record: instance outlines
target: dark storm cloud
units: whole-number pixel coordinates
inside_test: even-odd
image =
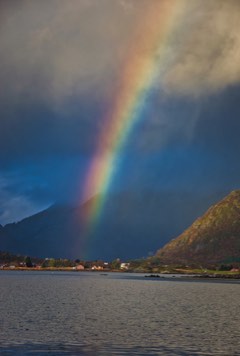
[[[122,69],[127,60],[133,33],[140,19],[143,24],[145,9],[157,0],[86,0],[16,1],[0,1],[0,170],[0,223],[28,215],[54,202],[74,195],[84,180],[89,160],[94,151],[113,97],[117,92]],[[114,188],[127,186],[133,189],[194,189],[202,184],[211,190],[218,184],[217,190],[236,187],[240,179],[237,158],[240,154],[239,131],[240,33],[239,0],[191,0],[191,7],[188,1],[178,0],[178,4],[187,5],[181,30],[176,32],[169,43],[167,50],[171,57],[162,76],[150,93],[139,122],[127,143],[124,153],[126,157]]]
[[[105,107],[91,96],[91,104],[87,101],[80,101],[73,103],[71,115],[65,114],[57,114],[48,107],[38,104],[10,109],[8,113],[1,113],[0,148],[0,155],[2,166],[10,165],[12,161],[17,161],[22,160],[24,156],[38,158],[45,157],[49,155],[74,155],[83,153],[90,154],[95,147],[95,143],[101,127],[101,121],[93,119],[104,115]]]
[[[32,151],[40,154],[48,152],[82,152],[92,148],[100,131],[105,111],[111,102],[113,92],[119,77],[123,63],[127,59],[132,34],[139,20],[143,21],[145,11],[150,4],[154,4],[154,0],[126,0],[122,1],[102,0],[36,1],[1,1],[0,54],[1,68],[0,77],[1,125],[0,138],[2,155],[6,157],[14,151],[26,154]],[[174,55],[162,78],[156,86],[156,91],[161,98],[164,92],[170,100],[172,95],[186,95],[190,97],[222,89],[239,81],[240,26],[238,17],[239,1],[205,1],[194,0],[186,9],[181,31],[177,32],[168,45],[168,51]],[[168,141],[174,131],[179,131],[181,135],[189,137],[197,119],[196,111],[171,121],[172,117],[162,110],[162,99],[154,102],[150,111],[163,112],[153,117],[146,112],[149,124],[143,144],[146,147],[150,141],[159,142],[159,148]],[[184,6],[185,0],[179,0]]]
[[[117,74],[117,69],[123,59],[135,19],[140,10],[132,12],[125,2],[115,2],[107,0],[99,1],[54,1],[21,1],[1,2],[0,52],[1,70],[0,76],[1,128],[0,132],[1,154],[5,158],[20,154],[43,154],[50,152],[69,153],[84,152],[86,148],[91,149],[101,128],[101,119],[104,115],[104,108],[112,90]]]
[[[240,139],[239,141],[240,127],[239,117],[240,115],[240,108],[239,104],[240,100],[240,89],[238,85],[222,92],[221,95],[216,95],[205,99],[201,114],[196,126],[194,141],[195,146],[205,149],[206,155],[212,157],[210,161],[215,170],[212,174],[216,181],[223,186],[228,186],[233,188],[231,189],[238,189],[240,184],[240,168],[238,163],[238,159],[240,152]],[[213,170],[210,165],[209,172]]]

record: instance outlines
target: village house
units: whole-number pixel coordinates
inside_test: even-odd
[[[130,265],[130,263],[121,263],[120,265],[120,269],[124,270],[128,270]]]

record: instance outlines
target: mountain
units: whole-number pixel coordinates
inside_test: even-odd
[[[202,264],[227,263],[236,261],[240,261],[240,190],[232,192],[226,197],[218,203],[210,207],[204,215],[196,220],[193,224],[178,237],[170,242],[158,251],[156,255],[163,263],[170,264]]]
[[[90,205],[95,203],[96,196],[84,204],[78,206],[66,204],[52,206],[46,210],[15,223],[8,224],[0,228],[0,250],[8,251],[16,254],[29,255],[33,257],[76,258],[93,260],[98,259],[111,260],[115,258],[121,258],[122,260],[146,257],[154,254],[157,249],[170,241],[171,237],[178,234],[184,229],[212,203],[218,196],[213,195],[205,196],[196,192],[183,193],[177,192],[122,192],[118,194],[108,196],[98,224],[91,224],[90,232],[85,230],[85,218]]]

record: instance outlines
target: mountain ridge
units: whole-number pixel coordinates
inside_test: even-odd
[[[192,225],[188,227],[185,231],[176,238],[172,240],[163,247],[157,251],[156,255],[163,263],[176,264],[209,264],[229,262],[240,259],[240,190],[233,191],[218,203],[213,205],[200,217],[195,220]]]
[[[197,216],[203,212],[210,202],[216,201],[217,197],[213,194],[207,196],[183,192],[150,192],[145,193],[139,192],[122,192],[116,195],[108,196],[98,224],[92,229],[90,234],[83,229],[91,206],[91,200],[82,205],[65,203],[55,204],[44,210],[19,222],[5,225],[0,231],[0,249],[19,254],[41,257],[95,259],[113,260],[114,258],[129,259],[140,258],[153,255],[158,248],[170,241],[171,237],[178,234],[192,222]]]

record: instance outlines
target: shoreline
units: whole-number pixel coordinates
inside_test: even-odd
[[[145,278],[158,279],[179,279],[183,280],[184,279],[189,280],[193,279],[202,280],[206,279],[207,280],[240,280],[240,272],[232,273],[195,273],[191,271],[188,272],[187,270],[179,272],[164,273],[158,272],[160,273],[150,273],[146,271],[130,271],[103,269],[105,270],[90,270],[92,269],[77,270],[70,267],[62,268],[34,268],[18,267],[12,268],[8,267],[0,268],[0,271],[19,271],[26,272],[24,271],[39,272],[72,272],[77,273],[88,272],[101,274],[112,273],[118,273],[129,274],[129,275],[134,273],[139,274],[145,274]]]
[[[221,280],[240,280],[240,274],[202,274],[182,273],[172,273],[175,275],[171,277],[168,276],[168,274],[164,274],[164,275],[160,273],[161,274],[155,274],[145,275],[146,278],[158,279],[165,279],[174,278],[184,280],[182,279],[187,279],[187,280],[191,279],[195,279],[199,280],[203,279],[210,280],[216,280],[214,279]]]

